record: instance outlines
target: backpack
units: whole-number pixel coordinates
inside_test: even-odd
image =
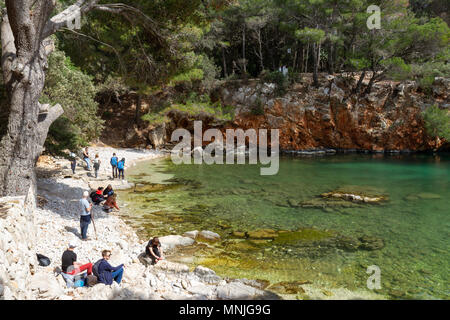
[[[93,271],[93,275],[98,278],[99,277],[98,270],[99,265],[102,260],[103,259],[99,259],[93,266],[92,271]]]
[[[38,261],[40,266],[46,266],[50,265],[50,260],[49,258],[45,256],[40,254],[36,254],[37,256]]]
[[[124,162],[122,161],[121,160],[118,164],[118,169],[124,169]]]
[[[118,158],[116,157],[112,157],[111,160],[111,162],[110,162],[112,166],[117,166],[118,162],[117,164],[118,160]]]
[[[86,279],[86,285],[90,287],[93,286],[98,283],[98,281],[97,276],[93,275],[88,275]]]

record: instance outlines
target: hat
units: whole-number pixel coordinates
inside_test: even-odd
[[[73,242],[70,242],[68,246],[70,248],[75,248],[76,246],[77,245]]]

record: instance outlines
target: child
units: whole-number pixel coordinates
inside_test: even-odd
[[[71,168],[73,172],[73,174],[75,174],[76,164],[76,157],[74,153],[72,153],[70,154]]]
[[[124,179],[124,172],[125,158],[122,158],[118,163],[118,167],[117,167],[119,172],[118,177],[119,175],[119,180],[121,175],[122,175],[122,179]]]
[[[95,155],[95,159],[93,160],[93,164],[95,172],[95,178],[99,177],[98,176],[98,173],[100,165],[101,162],[99,158],[99,154],[98,153]]]

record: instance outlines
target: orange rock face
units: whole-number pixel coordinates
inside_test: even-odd
[[[449,108],[448,92],[450,79],[437,78],[433,86],[433,94],[426,96],[413,81],[399,83],[387,81],[375,84],[370,94],[352,94],[352,89],[355,85],[355,79],[351,78],[329,76],[322,79],[320,88],[314,88],[309,81],[292,86],[283,97],[273,97],[274,85],[255,82],[236,89],[221,88],[221,96],[224,104],[237,106],[237,112],[233,127],[261,129],[280,129],[280,148],[286,150],[300,150],[322,148],[369,150],[373,151],[394,150],[402,150],[421,151],[439,148],[445,141],[430,137],[426,132],[421,114],[428,106],[436,104],[443,108]],[[254,103],[262,103],[264,107],[264,115],[254,116],[250,111]]]

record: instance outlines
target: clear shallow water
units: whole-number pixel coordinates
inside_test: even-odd
[[[168,160],[141,163],[127,173],[135,183],[157,183],[131,192],[121,193],[121,200],[128,203],[128,221],[141,229],[141,234],[146,237],[155,235],[178,234],[192,230],[210,230],[221,234],[223,241],[207,247],[186,248],[179,257],[183,261],[210,267],[223,276],[266,279],[272,282],[308,280],[318,285],[353,289],[366,289],[367,267],[374,264],[380,267],[382,289],[378,293],[405,298],[449,298],[450,226],[450,158],[446,156],[426,156],[338,155],[326,157],[298,158],[285,157],[280,159],[280,170],[276,176],[260,176],[258,165],[174,165]],[[292,239],[288,241],[239,239],[232,232],[265,229],[297,231],[300,227],[357,239],[362,236],[376,237],[384,242],[383,249],[349,251],[334,245],[335,240],[325,241],[319,237]],[[321,201],[320,194],[338,189],[343,188],[386,195],[389,200],[381,205],[366,204],[330,205],[303,207],[308,201]]]

